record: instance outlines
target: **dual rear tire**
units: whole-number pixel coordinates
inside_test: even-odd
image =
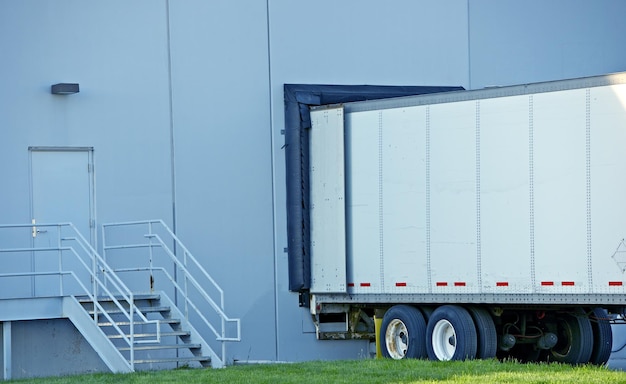
[[[423,337],[426,331],[426,322],[421,312],[415,307],[404,305],[396,305],[388,310],[383,318],[380,339],[382,343],[381,348],[382,355],[387,358],[397,359],[412,358],[420,359],[426,357],[426,349]]]
[[[443,305],[433,311],[427,310],[421,311],[415,307],[407,305],[396,305],[388,310],[383,318],[380,331],[381,351],[384,357],[395,359],[413,358],[440,361],[495,358],[498,347],[498,337],[493,319],[487,310],[477,307],[466,308],[456,305]],[[546,330],[558,334],[558,342],[552,349],[541,353],[530,344],[521,344],[512,351],[515,353],[526,352],[518,359],[525,361],[547,360],[573,364],[592,363],[600,366],[608,361],[612,345],[612,332],[605,310],[597,308],[586,313],[582,311],[558,314],[549,322]]]
[[[425,342],[427,352],[429,359],[443,361],[472,359],[476,357],[478,340],[475,326],[472,318],[468,311],[461,307],[453,305],[444,305],[435,310],[429,320],[426,332]]]
[[[477,357],[482,358],[494,358],[497,345],[497,337],[494,323],[489,314],[484,310],[477,308],[472,308],[471,313],[463,307],[452,305],[441,306],[430,313],[427,322],[419,309],[405,305],[397,305],[388,310],[383,318],[380,337],[382,343],[381,352],[384,357],[396,359],[411,358],[427,358],[442,361],[472,359]],[[478,328],[475,323],[480,325]]]

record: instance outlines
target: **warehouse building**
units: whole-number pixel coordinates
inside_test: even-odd
[[[215,350],[208,365],[259,362],[370,358],[372,350],[369,340],[321,341],[298,293],[290,292],[286,146],[286,89],[317,89],[309,86],[342,86],[357,99],[365,90],[388,89],[388,96],[437,90],[470,89],[590,76],[626,70],[626,52],[619,47],[626,30],[626,3],[618,0],[585,1],[397,0],[387,2],[358,0],[299,2],[286,0],[190,1],[165,0],[97,1],[59,0],[3,0],[0,4],[0,49],[2,53],[0,81],[0,200],[0,288],[4,378],[14,378],[112,370],[159,369],[198,361],[192,349]],[[102,265],[112,266],[132,292],[152,293],[163,289],[184,318],[205,315],[216,330],[184,327],[194,348],[143,353],[143,362],[129,368],[93,346],[97,338],[69,303],[56,300],[71,292],[93,293],[90,283],[119,297],[113,276]],[[136,334],[159,327],[150,316]],[[81,248],[94,264],[82,264],[83,255],[69,254]],[[137,296],[137,300],[165,302],[165,297]],[[182,260],[179,266],[167,250]],[[206,346],[195,337],[211,340]],[[78,303],[89,309],[88,299]]]

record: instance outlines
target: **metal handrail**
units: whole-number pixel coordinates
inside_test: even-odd
[[[24,277],[47,276],[61,276],[68,275],[74,278],[77,284],[83,289],[83,293],[89,297],[94,303],[103,313],[107,319],[111,322],[113,327],[118,331],[122,339],[130,343],[130,339],[126,335],[115,322],[110,315],[99,302],[93,301],[93,297],[90,291],[83,283],[73,271],[48,271],[46,272],[33,272],[11,273],[0,274],[0,278],[9,277]],[[0,252],[12,252],[12,250],[0,250]],[[69,250],[75,253],[75,252],[72,248],[62,250]],[[127,362],[129,366],[131,366],[130,362]],[[62,291],[59,295],[63,296]]]
[[[81,293],[87,296],[94,306],[93,320],[98,325],[98,315],[103,315],[112,325],[115,330],[129,347],[130,358],[128,362],[129,367],[134,371],[134,345],[138,343],[155,342],[160,342],[161,336],[160,324],[158,320],[150,320],[135,306],[133,293],[113,271],[103,258],[99,255],[73,224],[69,223],[40,224],[10,224],[0,225],[0,230],[11,228],[27,228],[44,227],[57,227],[57,246],[41,247],[21,247],[0,249],[0,253],[59,251],[59,270],[55,271],[35,272],[36,271],[1,274],[0,278],[7,277],[52,275],[71,275],[82,289]],[[90,290],[74,271],[63,271],[61,255],[65,251],[70,252],[84,269],[88,272],[91,288]],[[103,298],[110,300],[129,321],[129,332],[128,336],[116,323],[111,315],[100,303]],[[136,315],[143,324],[154,324],[156,328],[156,339],[135,340],[134,324]],[[68,242],[78,243],[78,249],[88,256],[91,266],[86,263],[84,257],[81,257],[74,247],[61,245]],[[62,236],[64,226],[73,232],[71,237]],[[59,282],[59,294],[64,296],[62,278]],[[122,305],[122,301],[128,303],[128,310]],[[99,276],[98,272],[102,272],[104,282]],[[108,287],[109,283],[112,287],[114,293]]]
[[[184,301],[184,311],[186,320],[190,321],[189,314],[189,306],[216,337],[216,340],[222,342],[222,359],[225,360],[225,350],[224,341],[241,341],[241,330],[240,319],[227,317],[224,307],[224,293],[222,289],[204,267],[191,253],[181,241],[162,220],[147,220],[143,221],[136,221],[102,224],[103,254],[106,258],[107,251],[138,248],[148,248],[152,257],[152,248],[161,248],[182,274],[184,286],[163,267],[151,265],[154,259],[150,258],[150,267],[116,269],[115,272],[159,271],[163,273],[177,292],[181,294]],[[143,233],[144,240],[134,239],[135,242],[127,244],[107,244],[106,229],[125,226],[147,226],[147,233]],[[195,290],[215,312],[221,320],[221,330],[216,329],[204,315],[188,294],[188,282]],[[212,290],[216,291],[219,296],[219,304],[215,301],[192,273],[192,269],[200,277],[207,280],[212,286]],[[173,251],[161,237],[153,231],[153,225],[156,225],[168,235],[168,240],[172,241],[178,253]],[[226,323],[233,323],[236,327],[236,335],[232,337],[226,337]]]
[[[235,323],[237,327],[237,336],[233,337],[223,337],[202,313],[198,307],[192,301],[187,298],[191,306],[216,337],[216,340],[221,341],[230,341],[237,342],[241,341],[240,334],[240,319],[234,319],[228,318],[225,314],[225,321]],[[180,286],[166,269],[161,267],[141,267],[137,268],[126,268],[116,269],[116,273],[147,271],[157,271],[161,272],[169,279],[176,289],[181,290],[184,289]]]

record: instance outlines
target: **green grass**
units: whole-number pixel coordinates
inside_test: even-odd
[[[626,383],[626,372],[608,370],[604,367],[584,366],[575,367],[559,364],[521,364],[513,362],[500,362],[496,360],[461,362],[434,362],[419,360],[354,360],[356,361],[309,362],[305,363],[235,366],[222,369],[182,369],[170,371],[142,372],[130,374],[98,374],[51,378],[10,381],[16,383],[88,384],[93,383],[130,383],[134,384],[179,383],[293,383],[322,384],[347,383],[351,384],[380,383],[478,383],[482,384],[495,383],[592,383],[605,384]]]

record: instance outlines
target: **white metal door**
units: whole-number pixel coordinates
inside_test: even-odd
[[[95,232],[92,235],[92,194],[93,188],[92,167],[92,148],[30,148],[31,160],[32,218],[41,223],[72,222],[93,246]]]
[[[94,207],[93,149],[88,147],[71,148],[29,147],[31,186],[31,216],[35,224],[72,223],[86,240],[95,248]],[[46,227],[35,225],[33,229],[33,242],[35,248],[54,248],[60,245],[62,236],[67,236],[67,228],[61,234],[58,227]],[[33,271],[40,272],[58,270],[59,259],[54,252],[35,252],[32,257]],[[33,290],[35,294],[52,293],[57,289],[56,279],[40,277],[33,280]],[[76,257],[70,254],[63,257],[63,270],[82,274],[86,272]]]
[[[310,170],[310,196],[311,218],[310,222],[311,242],[311,265],[312,271],[311,292],[346,292],[346,238],[345,205],[344,158],[344,132],[343,109],[339,107],[312,111],[311,116],[312,123],[310,141]]]

